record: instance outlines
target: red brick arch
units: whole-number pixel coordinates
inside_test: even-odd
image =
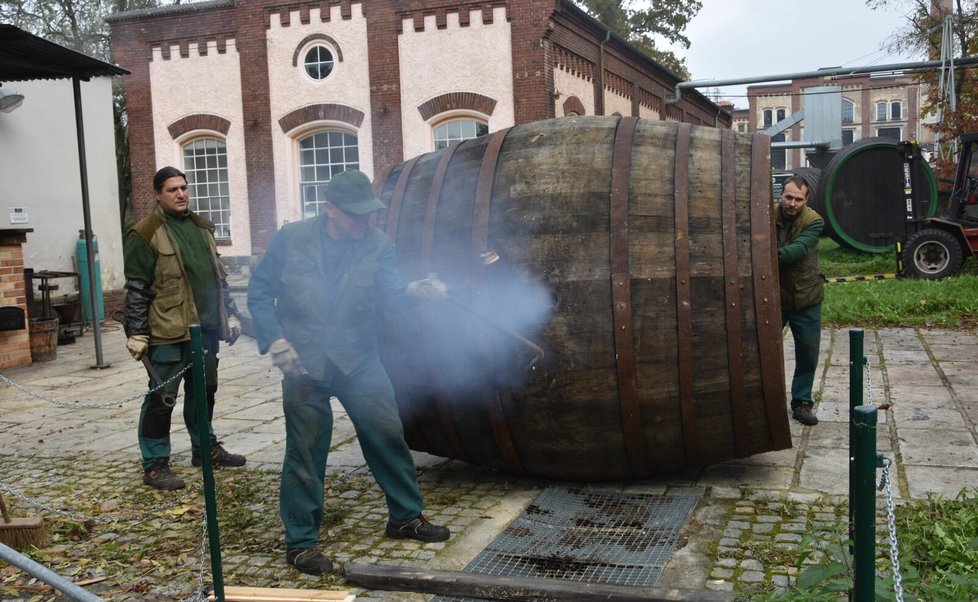
[[[453,92],[440,95],[429,100],[420,105],[418,109],[425,121],[445,112],[455,110],[470,110],[486,115],[491,115],[496,105],[496,100],[480,94],[469,92]]]
[[[565,100],[563,104],[563,108],[564,116],[574,114],[582,116],[587,114],[584,106],[581,100],[577,97],[572,95]]]
[[[327,120],[343,122],[357,128],[361,126],[365,116],[363,112],[345,105],[325,103],[303,107],[290,112],[279,119],[279,124],[283,132],[288,132],[296,128],[311,122]]]
[[[176,139],[185,134],[197,130],[209,130],[218,132],[226,137],[230,127],[230,121],[224,118],[211,114],[193,114],[179,119],[168,126],[168,130],[172,138]]]
[[[292,63],[293,66],[298,66],[299,54],[301,49],[302,49],[308,44],[314,41],[321,41],[331,46],[335,51],[337,63],[343,61],[342,51],[338,43],[330,36],[318,33],[309,35],[299,42],[294,52]]]

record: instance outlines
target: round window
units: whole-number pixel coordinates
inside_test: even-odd
[[[318,45],[313,47],[306,53],[303,64],[307,74],[312,78],[316,80],[323,80],[331,73],[334,63],[333,53],[327,47]]]

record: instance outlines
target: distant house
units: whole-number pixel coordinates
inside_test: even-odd
[[[123,284],[122,246],[111,76],[126,74],[125,70],[51,42],[8,24],[0,24],[0,204],[4,208],[0,233],[0,290],[4,291],[0,301],[0,368],[30,364],[35,353],[50,360],[55,317],[62,318],[61,326],[71,325],[73,336],[80,333],[84,306],[90,322],[93,316],[92,295],[79,300],[78,287],[94,280],[98,311],[95,330],[98,334],[98,323],[122,299],[119,293],[104,298],[97,294],[100,290],[120,292]],[[90,227],[100,251],[89,265],[87,247],[80,234]],[[102,361],[99,337],[95,335],[97,361]]]
[[[314,1],[216,0],[120,13],[110,18],[114,58],[133,74],[126,81],[136,217],[152,209],[151,178],[156,168],[170,163],[187,171],[198,210],[215,222],[224,258],[243,264],[263,252],[273,233],[284,223],[319,213],[323,190],[332,175],[348,168],[359,168],[372,176],[406,159],[464,140],[526,122],[568,115],[619,115],[729,127],[729,117],[698,92],[687,93],[677,105],[665,104],[680,79],[566,0],[496,0],[476,3],[444,0],[318,0]]]
[[[747,87],[749,109],[733,112],[733,127],[738,131],[762,131],[791,115],[803,107],[804,91],[809,88],[824,86],[840,86],[842,91],[842,144],[847,145],[866,137],[887,137],[898,141],[914,140],[927,149],[934,143],[934,133],[920,116],[920,109],[925,91],[920,82],[910,75],[888,74],[883,76],[871,75],[833,76],[796,79],[787,84],[755,85]],[[806,165],[805,151],[801,149],[772,149],[772,168],[776,170],[792,170]],[[774,142],[803,140],[805,123],[804,120],[771,140]]]
[[[0,113],[0,188],[5,225],[33,228],[23,248],[25,267],[38,271],[76,271],[76,242],[84,223],[72,82],[67,79],[3,83],[3,89],[13,89],[24,96],[22,105],[9,113]],[[121,226],[112,95],[112,78],[97,77],[81,83],[82,103],[92,227],[99,245],[101,276],[104,290],[121,289],[124,283],[121,247]],[[75,292],[75,281],[70,278],[58,281],[58,295]]]

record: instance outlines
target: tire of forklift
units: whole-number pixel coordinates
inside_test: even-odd
[[[940,279],[955,274],[960,268],[964,259],[963,253],[959,241],[950,233],[944,230],[932,228],[925,228],[911,235],[904,250],[904,267],[909,276],[928,279]]]

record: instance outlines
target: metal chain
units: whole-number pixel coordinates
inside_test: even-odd
[[[872,385],[871,370],[870,361],[868,357],[864,356],[865,367],[866,383],[866,399],[864,403],[869,405],[873,405],[873,398]]]
[[[184,375],[192,366],[192,361],[187,364],[177,373],[156,387],[151,388],[144,392],[116,401],[107,402],[99,404],[87,404],[76,402],[68,402],[48,397],[34,392],[0,374],[0,381],[21,391],[31,396],[59,406],[73,408],[100,409],[111,407],[119,407],[128,402],[144,398],[146,395],[155,393],[163,389],[168,385]],[[204,350],[205,357],[208,351]]]
[[[203,521],[202,526],[200,549],[200,558],[198,574],[197,587],[195,592],[189,596],[180,600],[179,602],[205,602],[209,599],[209,595],[205,590],[204,585],[206,552],[208,545],[207,526],[207,522]]]
[[[892,486],[892,480],[890,477],[890,466],[891,462],[889,458],[885,458],[881,472],[880,490],[885,484],[886,492],[887,516],[890,545],[890,553],[893,570],[894,590],[897,602],[904,602],[897,535],[894,504]]]
[[[144,512],[123,515],[105,516],[88,516],[57,509],[29,497],[0,481],[0,489],[9,494],[22,500],[31,505],[63,517],[80,522],[110,523],[122,521],[138,522],[156,516],[162,511],[168,510],[184,503],[194,497],[198,497],[201,491],[201,487],[197,486],[189,490],[185,495],[151,507]]]

